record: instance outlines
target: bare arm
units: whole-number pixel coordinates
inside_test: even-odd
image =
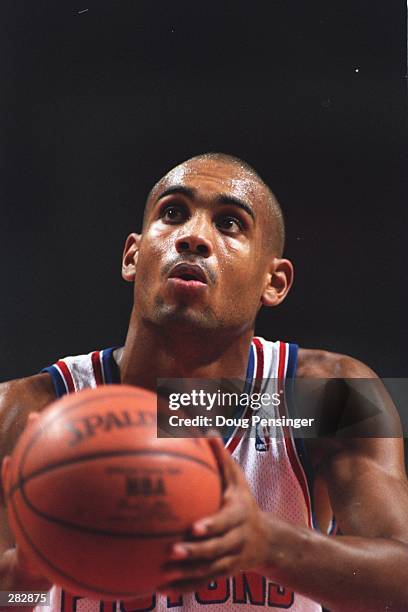
[[[386,610],[408,610],[408,484],[405,470],[403,440],[395,437],[350,439],[345,438],[320,440],[321,459],[318,469],[327,486],[331,503],[342,537],[330,538],[311,532],[303,533],[291,531],[286,532],[288,550],[296,550],[300,555],[292,558],[297,573],[304,566],[308,581],[307,592],[296,579],[296,589],[323,603],[332,610]],[[351,358],[331,355],[323,367],[325,377],[331,372],[340,377],[372,379],[375,385],[375,374],[366,366]],[[371,430],[395,435],[398,430],[398,416],[392,404],[384,397],[381,412],[370,426]],[[286,575],[286,581],[292,582],[295,576]],[[311,592],[315,589],[320,592],[320,599]],[[316,573],[307,570],[308,565],[316,568]],[[297,547],[291,538],[300,537]],[[322,367],[313,374],[319,378]],[[359,406],[352,406],[357,412]],[[306,543],[302,545],[302,537]]]
[[[7,521],[7,513],[5,508],[1,506],[0,511],[1,532],[0,551],[0,590],[4,591],[33,590],[48,591],[51,584],[39,574],[35,570],[18,550],[14,546],[13,538],[8,528]]]
[[[345,439],[339,440],[320,440],[320,472],[327,485],[331,502],[342,536],[331,537],[289,523],[259,509],[249,490],[242,472],[224,449],[217,448],[226,476],[226,487],[223,507],[219,513],[196,525],[195,535],[208,538],[200,542],[188,542],[175,546],[172,559],[168,567],[168,584],[163,588],[185,591],[196,590],[217,576],[232,575],[243,569],[259,571],[278,583],[322,604],[333,612],[407,611],[408,607],[408,486],[404,468],[402,440],[397,438]],[[347,359],[335,376],[354,377],[370,377],[374,374],[365,365]],[[389,412],[389,419],[395,419],[395,413]],[[317,374],[322,378],[328,375]]]
[[[325,469],[330,496],[336,518],[343,536],[339,537],[328,537],[309,530],[296,528],[286,523],[277,524],[273,516],[264,517],[269,523],[268,535],[270,555],[266,565],[270,567],[269,574],[277,581],[322,603],[334,612],[349,610],[367,612],[378,610],[402,611],[408,609],[408,487],[403,470],[401,440],[377,439],[355,444],[355,449],[344,449],[332,457]],[[389,457],[386,464],[384,456]]]
[[[0,384],[0,454],[2,462],[5,456],[11,453],[19,436],[25,427],[29,413],[41,411],[56,398],[49,374],[41,374],[36,376]],[[0,590],[8,591],[13,590],[46,590],[50,589],[50,583],[37,573],[28,563],[22,554],[14,546],[14,540],[8,526],[7,515],[3,493],[3,485],[0,489]]]
[[[6,455],[11,454],[18,438],[25,427],[28,415],[32,412],[40,412],[49,404],[55,400],[55,394],[50,375],[46,373],[42,373],[37,375],[0,384],[0,463]]]

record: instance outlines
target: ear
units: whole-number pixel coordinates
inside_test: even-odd
[[[261,298],[261,304],[270,307],[279,305],[284,300],[290,289],[293,282],[294,274],[293,264],[287,259],[274,258],[271,262],[267,275],[266,283]]]
[[[125,281],[132,282],[135,280],[136,272],[136,267],[137,261],[141,238],[140,234],[133,233],[128,236],[126,241],[123,253],[122,264],[122,277]]]

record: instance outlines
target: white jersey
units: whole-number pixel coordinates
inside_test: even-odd
[[[277,426],[272,430],[253,425],[253,430],[236,427],[225,442],[233,457],[243,469],[252,492],[261,509],[296,525],[313,528],[313,511],[310,490],[310,471],[305,460],[305,449],[298,445],[303,441],[294,439],[290,427]],[[170,597],[154,594],[126,602],[101,602],[76,596],[53,586],[51,592],[51,608],[37,606],[35,612],[110,612],[175,611],[198,610],[202,612],[255,611],[261,606],[267,609],[287,609],[293,612],[321,612],[321,606],[301,595],[295,593],[254,572],[242,572],[236,576],[211,582],[207,587],[196,592],[178,597]],[[247,384],[252,393],[283,393],[284,380],[295,376],[297,356],[297,345],[281,342],[269,342],[259,338],[254,338],[251,345],[247,374]],[[68,357],[45,369],[52,376],[57,396],[102,384],[119,383],[121,379],[112,348],[80,356]],[[277,406],[269,406],[258,411],[259,415],[275,418],[286,416],[288,408],[284,400]]]

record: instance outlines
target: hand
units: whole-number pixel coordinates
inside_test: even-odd
[[[193,525],[192,536],[197,539],[192,541],[176,543],[170,553],[170,560],[164,568],[167,582],[157,589],[166,593],[173,592],[182,593],[197,590],[219,577],[233,575],[242,570],[255,570],[266,566],[268,547],[266,529],[268,522],[252,495],[243,472],[224,447],[220,439],[211,437],[209,441],[217,458],[224,480],[224,490],[221,510],[215,514],[200,520]]]
[[[1,587],[4,590],[49,590],[51,584],[38,570],[35,564],[23,550],[17,547],[7,548],[0,556],[0,565]],[[6,499],[9,486],[10,463],[11,459],[10,455],[3,458],[2,467],[2,480]],[[28,416],[26,427],[31,426],[40,416],[36,413],[32,413]],[[5,508],[0,508],[2,521],[6,522],[6,512]],[[0,541],[0,547],[3,548],[5,542]],[[6,544],[10,545],[11,541]]]
[[[1,581],[1,590],[23,590],[48,591],[52,586],[51,582],[40,573],[30,559],[25,555],[21,549],[17,548],[10,548],[0,555]]]
[[[6,455],[3,459],[1,466],[1,476],[0,499],[0,506],[6,505],[6,500],[8,492],[9,484],[10,465],[11,457],[10,455]],[[27,429],[37,422],[40,416],[38,412],[32,412],[28,414],[25,426],[25,430]]]

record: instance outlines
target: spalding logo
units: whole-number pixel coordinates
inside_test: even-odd
[[[71,420],[64,423],[65,427],[74,435],[68,442],[68,446],[74,446],[93,436],[101,432],[108,432],[114,429],[118,429],[132,427],[150,427],[156,425],[156,419],[155,414],[147,411],[139,410],[132,411],[125,410],[121,411],[113,411],[102,414],[95,413],[87,416]]]

